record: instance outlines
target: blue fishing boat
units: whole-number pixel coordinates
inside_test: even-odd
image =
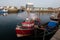
[[[8,12],[7,14],[8,10],[3,9],[1,10],[0,11],[0,15],[3,15],[4,16],[8,14]]]

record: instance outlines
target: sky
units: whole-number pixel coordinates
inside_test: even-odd
[[[24,6],[28,3],[33,3],[35,7],[60,7],[60,0],[0,0],[0,6],[16,6],[17,7]]]

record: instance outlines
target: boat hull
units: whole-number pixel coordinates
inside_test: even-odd
[[[31,29],[25,29],[17,27],[16,28],[16,33],[17,37],[22,37],[31,35],[33,30]]]

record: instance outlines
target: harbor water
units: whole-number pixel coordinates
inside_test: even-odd
[[[16,36],[16,32],[15,31],[16,25],[24,20],[26,20],[24,19],[28,16],[26,12],[21,12],[23,13],[13,14],[9,14],[6,16],[0,16],[0,40],[18,40]],[[50,18],[49,18],[51,14],[43,14],[41,13],[39,17],[40,17],[41,21],[40,19],[42,25],[43,24],[44,24],[50,21]]]

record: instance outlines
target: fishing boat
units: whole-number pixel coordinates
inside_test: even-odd
[[[17,37],[28,36],[33,34],[34,26],[35,28],[37,27],[33,25],[35,25],[34,22],[36,20],[38,20],[39,21],[38,15],[37,15],[33,13],[32,13],[28,16],[29,17],[25,19],[24,22],[20,23],[21,25],[19,27],[19,24],[16,28],[16,31]],[[38,21],[35,22],[36,23]]]
[[[17,25],[16,29],[16,33],[17,37],[22,37],[31,35],[32,33],[34,23],[29,21],[28,22],[28,18],[27,21],[21,23],[21,26],[20,24],[18,25]]]
[[[8,14],[8,12],[7,14],[8,10],[2,9],[0,11],[0,15],[7,16]]]

